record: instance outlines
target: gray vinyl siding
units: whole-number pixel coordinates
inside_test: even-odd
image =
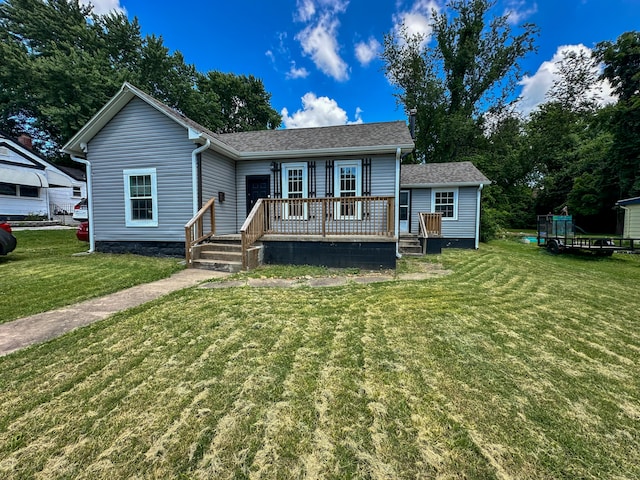
[[[141,100],[134,98],[93,138],[88,147],[88,159],[92,164],[94,229],[96,241],[184,241],[184,226],[192,215],[191,174],[191,152],[196,146],[189,140],[185,129]],[[124,187],[123,170],[140,168],[156,168],[158,205],[158,227],[126,227],[125,222]]]
[[[241,225],[237,225],[237,213],[238,201],[235,177],[235,162],[209,150],[202,153],[201,159],[202,191],[202,204],[206,203],[210,198],[215,197],[215,213],[216,233],[217,235],[237,233]],[[219,202],[219,195],[220,191],[224,193],[225,198],[224,202]]]
[[[271,170],[271,160],[262,161],[243,161],[237,162],[236,170],[237,206],[238,230],[242,225],[246,217],[246,177],[250,175],[270,175],[270,188],[271,196],[274,197],[274,174]],[[377,156],[379,157],[371,157],[371,196],[395,196],[396,174],[396,162],[395,157]],[[329,159],[314,159],[309,161],[315,162],[316,176],[316,197],[326,197],[326,165],[328,160],[353,160],[355,157],[336,157]],[[302,158],[298,159],[289,159],[282,161],[275,159],[281,166],[290,163],[307,163],[309,159]],[[357,161],[363,157],[356,157]]]
[[[477,187],[460,187],[458,190],[458,216],[457,220],[451,220],[443,219],[442,224],[442,233],[444,238],[475,238],[476,234],[477,192]],[[419,221],[418,216],[419,212],[431,212],[431,198],[432,192],[430,188],[415,188],[411,190],[411,220],[410,231],[415,234],[419,234]]]

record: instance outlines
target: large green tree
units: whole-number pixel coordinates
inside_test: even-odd
[[[221,132],[275,128],[280,125],[280,115],[270,106],[270,95],[258,79],[219,72],[199,73],[193,65],[186,64],[180,52],[170,52],[160,37],[153,35],[142,37],[137,19],[130,21],[123,14],[95,15],[90,6],[81,5],[78,0],[5,0],[0,5],[0,129],[12,134],[30,133],[43,153],[55,156],[59,146],[69,138],[114,94],[124,81],[130,81],[155,97],[214,131]],[[235,110],[228,102],[235,102]]]
[[[624,198],[640,195],[640,31],[625,32],[614,42],[603,42],[598,45],[595,51],[596,58],[604,64],[603,77],[609,81],[618,97],[618,101],[613,110],[610,126],[614,139],[611,151],[610,166],[612,173],[617,177],[617,198]]]
[[[418,159],[430,162],[459,161],[476,154],[483,138],[481,114],[501,110],[519,78],[519,61],[533,49],[537,28],[531,24],[522,25],[518,34],[513,33],[506,15],[491,15],[495,2],[488,0],[451,0],[441,13],[433,11],[432,38],[426,38],[418,34],[410,35],[406,27],[385,36],[383,58],[387,76],[399,91],[397,98],[407,111],[417,107],[416,147]]]

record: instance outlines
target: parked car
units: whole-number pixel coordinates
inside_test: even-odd
[[[75,220],[80,221],[84,221],[88,220],[88,203],[86,198],[82,198],[80,202],[75,205],[72,217]]]
[[[78,240],[88,242],[89,240],[89,225],[88,221],[84,221],[80,223],[76,232],[76,236]]]
[[[4,221],[0,221],[0,255],[6,255],[11,252],[16,248],[17,243],[16,239],[12,234],[12,230],[10,224]]]

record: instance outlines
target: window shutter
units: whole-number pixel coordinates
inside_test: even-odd
[[[371,158],[364,158],[362,161],[362,196],[371,196]]]
[[[307,163],[308,169],[307,177],[308,179],[308,198],[316,198],[316,165],[315,161],[310,161]]]
[[[277,162],[272,162],[272,165],[274,186],[273,190],[274,194],[274,198],[282,198],[282,185],[281,168],[281,164]]]
[[[334,164],[333,160],[327,160],[326,162],[325,197],[334,197]]]

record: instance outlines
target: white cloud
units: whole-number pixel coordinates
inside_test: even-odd
[[[316,12],[316,8],[313,0],[297,0],[297,9],[296,14],[297,14],[295,18],[299,21],[306,22],[312,18]]]
[[[308,26],[295,37],[300,41],[304,54],[311,57],[316,66],[324,73],[339,81],[346,81],[349,77],[349,70],[347,65],[339,54],[339,47],[337,39],[337,30],[340,23],[328,13],[323,15],[317,23]]]
[[[302,108],[294,113],[290,116],[287,108],[282,108],[281,113],[285,128],[307,128],[312,127],[363,123],[362,116],[362,109],[356,108],[356,120],[350,122],[346,111],[339,106],[336,101],[325,96],[321,97],[317,97],[313,92],[308,92],[302,98]]]
[[[520,23],[537,12],[538,6],[536,2],[534,2],[527,8],[527,0],[511,0],[507,2],[504,15],[508,15],[508,23],[515,25]]]
[[[520,96],[516,105],[517,110],[526,115],[530,114],[533,111],[540,105],[548,101],[547,94],[554,82],[559,79],[559,74],[558,63],[564,58],[563,52],[567,51],[584,52],[591,56],[591,49],[581,44],[576,45],[568,45],[559,47],[551,60],[543,62],[533,76],[525,76],[520,82],[523,88]],[[604,80],[589,93],[594,97],[598,96],[598,103],[601,105],[615,103],[617,100],[608,81]]]
[[[298,68],[296,67],[296,63],[292,60],[290,70],[286,73],[286,78],[290,79],[305,78],[309,75],[309,71],[306,68],[302,67]]]
[[[87,5],[91,4],[93,7],[93,12],[96,14],[102,15],[110,13],[114,11],[120,13],[126,13],[126,9],[120,5],[120,0],[80,0],[81,5]]]
[[[428,42],[432,33],[432,15],[433,11],[440,11],[440,7],[435,0],[416,0],[410,10],[400,12],[394,15],[393,20],[395,25],[394,28],[395,33],[400,36],[403,27],[407,36],[411,37],[418,35],[423,36],[423,45]]]
[[[377,56],[381,49],[381,45],[375,38],[371,37],[367,42],[359,42],[355,47],[355,53],[358,60],[362,66],[368,66]]]

